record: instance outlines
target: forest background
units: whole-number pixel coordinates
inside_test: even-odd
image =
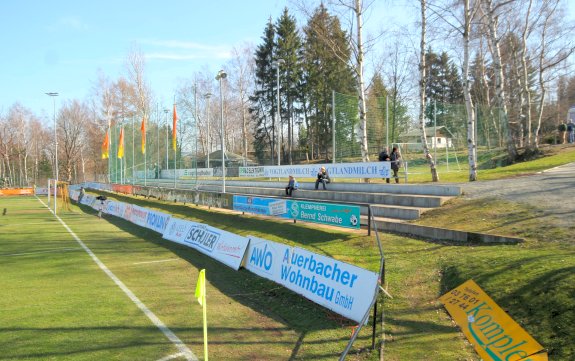
[[[16,102],[0,110],[0,177],[3,186],[27,186],[43,183],[54,174],[57,158],[60,179],[71,182],[105,180],[109,162],[101,156],[107,138],[109,160],[116,159],[121,128],[126,149],[137,149],[123,153],[127,163],[138,169],[165,168],[176,162],[178,168],[198,167],[199,162],[225,145],[226,151],[243,156],[243,160],[263,165],[337,161],[374,161],[383,147],[404,142],[401,135],[418,128],[424,141],[431,125],[446,127],[453,136],[455,146],[467,154],[470,180],[477,180],[477,151],[505,148],[508,164],[538,155],[539,144],[565,142],[565,126],[569,108],[575,105],[575,78],[573,74],[574,24],[566,13],[568,8],[565,0],[469,1],[415,1],[406,3],[406,9],[420,11],[419,20],[405,26],[381,26],[381,31],[366,33],[365,23],[378,21],[378,14],[372,11],[374,1],[342,1],[323,2],[293,1],[277,19],[270,18],[257,44],[243,44],[232,49],[233,57],[221,66],[227,77],[219,77],[206,70],[198,70],[174,89],[173,104],[162,104],[146,74],[146,55],[136,43],[126,55],[123,75],[115,76],[99,73],[85,100],[53,96],[53,115],[37,114],[25,104]],[[427,146],[415,156],[429,160],[432,180],[438,180],[434,169],[436,161]],[[343,154],[333,154],[334,138],[338,149],[349,149]],[[173,118],[177,118],[177,132],[173,132]],[[170,151],[175,137],[176,151]]]

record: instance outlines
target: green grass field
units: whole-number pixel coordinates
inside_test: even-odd
[[[199,357],[203,360],[201,308],[193,297],[198,270],[205,267],[207,275],[208,313],[210,355],[213,360],[241,360],[334,359],[343,348],[351,333],[350,323],[282,288],[247,272],[237,272],[190,249],[161,239],[159,234],[115,218],[98,219],[90,208],[80,209],[74,206],[72,212],[61,211],[61,218],[99,259],[171,330]],[[13,360],[63,360],[158,360],[180,352],[127,296],[96,264],[67,231],[36,198],[1,198],[1,207],[7,208],[7,214],[0,219],[0,278],[4,289],[0,304],[0,341],[2,352],[0,359]],[[258,220],[239,220],[237,216],[213,213],[198,209],[193,212],[211,220],[222,219],[238,225],[247,233],[252,222],[266,223]],[[321,231],[315,233],[319,241],[336,238],[336,234]],[[366,333],[357,344],[366,346],[370,341]],[[294,225],[278,223],[276,228],[293,229]],[[182,218],[191,209],[180,208]]]
[[[494,199],[474,201],[453,200],[440,209],[426,213],[418,223],[451,227],[459,223],[461,229],[521,237],[527,241],[520,245],[462,246],[381,233],[386,259],[386,285],[393,298],[379,298],[379,309],[385,312],[385,335],[376,335],[384,340],[384,359],[389,360],[478,360],[477,356],[437,300],[439,296],[471,277],[505,310],[537,340],[548,349],[551,360],[575,360],[575,246],[572,235],[575,228],[553,228],[540,219],[540,210]],[[344,348],[351,334],[353,324],[275,284],[244,271],[237,272],[191,249],[164,240],[156,233],[111,216],[99,221],[91,208],[72,206],[72,212],[62,211],[59,216],[91,250],[199,359],[203,359],[201,309],[193,297],[198,270],[206,268],[207,277],[210,358],[214,360],[335,360]],[[4,286],[0,302],[0,360],[161,360],[181,352],[100,268],[36,197],[0,198],[0,209],[7,208],[7,214],[0,217],[0,282]],[[157,201],[107,194],[113,198],[215,226],[237,234],[256,236],[295,245],[375,271],[379,264],[375,238],[366,236],[364,231],[345,231],[305,224]],[[370,352],[372,319],[354,346],[348,360],[379,360],[378,350]],[[543,166],[526,164],[513,166],[522,170],[500,168],[500,177],[513,172],[523,172]],[[562,153],[547,158],[547,163],[565,162]]]

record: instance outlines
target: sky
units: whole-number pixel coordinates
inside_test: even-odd
[[[0,8],[0,42],[3,49],[0,53],[0,112],[4,112],[17,101],[40,116],[52,115],[53,103],[45,92],[59,92],[56,103],[73,99],[85,100],[97,81],[99,71],[113,80],[125,74],[124,65],[128,52],[136,46],[146,56],[146,75],[154,92],[161,98],[170,99],[182,78],[191,78],[194,72],[207,68],[216,73],[229,58],[231,49],[246,42],[257,44],[270,17],[275,22],[288,2],[280,0],[204,1],[195,0],[181,1],[134,1],[130,0],[68,1],[2,1]]]
[[[0,53],[0,113],[4,113],[17,101],[45,120],[52,118],[53,101],[45,92],[58,92],[59,96],[56,100],[56,111],[60,104],[73,99],[86,100],[97,82],[100,72],[113,81],[125,74],[125,60],[131,49],[140,49],[145,56],[145,73],[154,93],[159,99],[169,101],[182,80],[191,78],[195,72],[207,69],[215,74],[229,60],[232,48],[246,43],[259,44],[269,17],[274,23],[287,5],[293,15],[297,15],[288,0],[178,0],[152,1],[116,0],[82,1],[56,0],[50,1],[31,0],[27,1],[2,1],[0,5],[0,43],[3,49]]]
[[[54,105],[45,92],[57,92],[61,95],[56,99],[56,109],[63,102],[75,99],[86,100],[97,82],[100,72],[113,81],[126,74],[124,65],[127,55],[135,47],[144,53],[146,64],[145,75],[158,99],[168,102],[183,79],[191,79],[195,72],[207,70],[215,74],[229,60],[232,48],[247,43],[260,44],[265,26],[270,16],[274,23],[286,6],[298,19],[298,27],[303,23],[290,0],[166,0],[162,1],[108,0],[91,1],[67,0],[0,0],[0,113],[4,113],[17,101],[43,119],[51,119]],[[365,22],[368,31],[374,33],[384,25],[400,21],[409,22],[406,13],[413,12],[415,0],[375,0],[372,10]],[[575,18],[575,0],[568,0],[571,16]]]

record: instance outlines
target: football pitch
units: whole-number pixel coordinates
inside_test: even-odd
[[[162,239],[160,234],[110,216],[100,219],[87,207],[81,209],[73,205],[71,211],[60,211],[57,218],[46,207],[46,198],[26,197],[5,197],[0,199],[0,211],[6,208],[6,213],[0,217],[0,279],[3,295],[0,299],[0,360],[203,360],[202,308],[193,297],[199,270],[206,268],[209,354],[212,360],[282,360],[297,359],[334,360],[341,353],[350,337],[350,322],[341,319],[277,285],[246,272],[237,272],[191,249]],[[371,336],[368,330],[356,342],[356,348],[371,345]]]

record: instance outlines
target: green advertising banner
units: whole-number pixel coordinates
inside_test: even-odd
[[[358,229],[360,228],[360,207],[351,205],[324,203],[281,199],[244,196],[233,195],[233,209],[239,211],[257,214],[276,216],[286,218],[335,226]]]

